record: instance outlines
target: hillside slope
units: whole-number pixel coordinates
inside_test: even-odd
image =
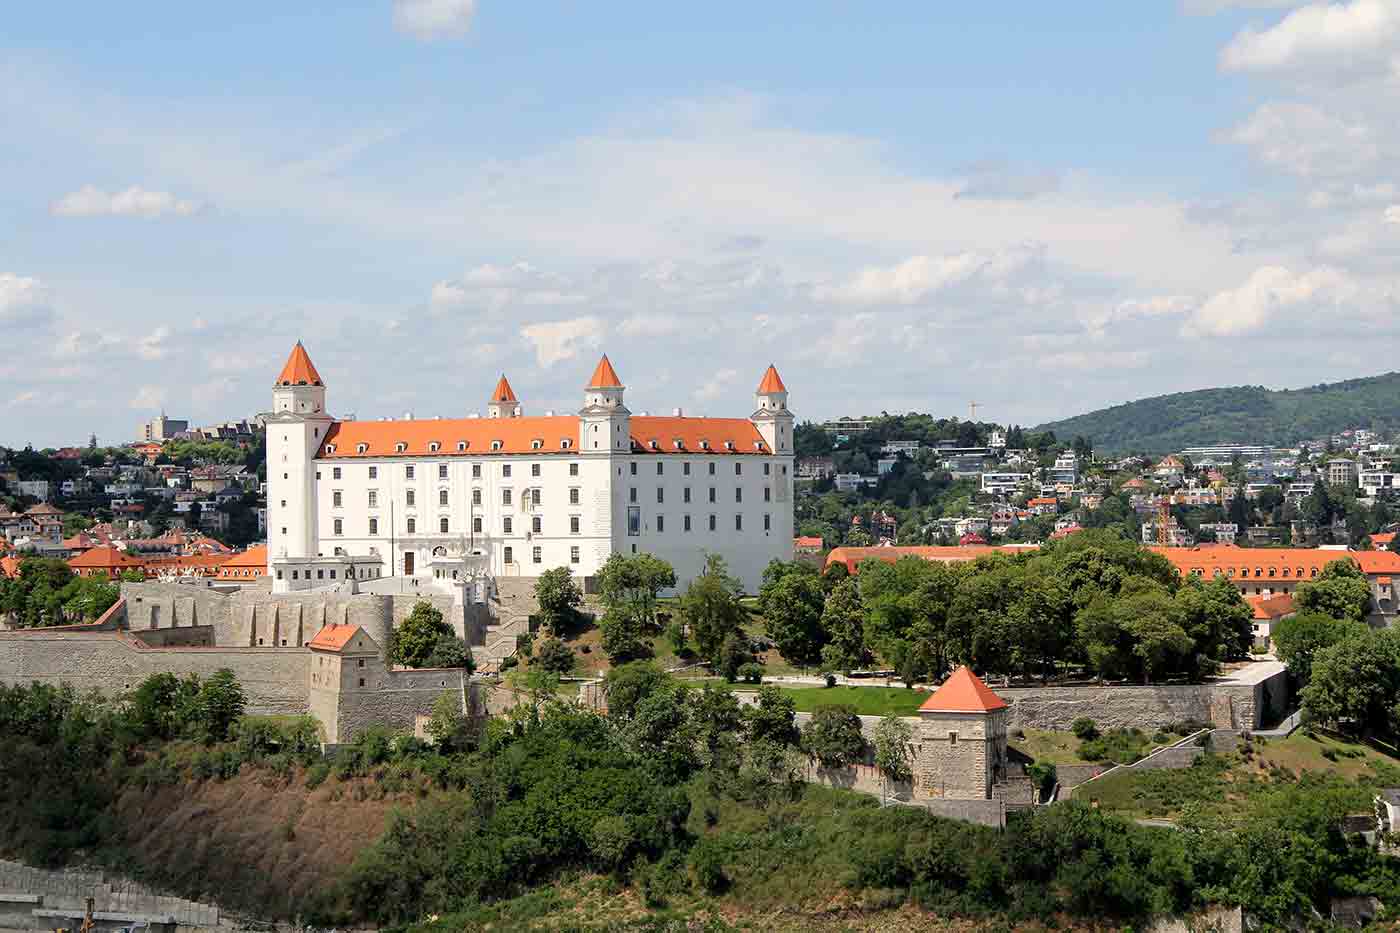
[[[1097,451],[1163,453],[1191,446],[1230,442],[1283,445],[1358,427],[1386,430],[1400,427],[1400,373],[1392,373],[1293,390],[1271,390],[1258,386],[1216,388],[1152,397],[1041,425],[1036,430],[1049,430],[1065,441],[1079,435],[1091,439]]]

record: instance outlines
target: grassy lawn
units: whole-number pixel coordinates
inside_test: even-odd
[[[850,705],[859,715],[880,716],[891,715],[911,716],[916,714],[919,706],[930,694],[926,691],[898,688],[838,686],[830,688],[820,687],[803,688],[779,687],[781,692],[793,698],[798,712],[810,712],[820,706],[839,705]]]
[[[1081,764],[1085,763],[1077,754],[1081,743],[1079,739],[1070,732],[1025,729],[1023,738],[1011,737],[1008,744],[1013,748],[1040,763],[1059,764]]]
[[[1323,734],[1311,738],[1299,732],[1286,739],[1267,741],[1256,740],[1248,751],[1205,756],[1190,768],[1176,770],[1122,771],[1075,789],[1076,798],[1097,801],[1099,807],[1131,817],[1174,818],[1188,810],[1229,820],[1244,820],[1255,807],[1266,806],[1274,796],[1303,786],[1310,795],[1329,795],[1343,803],[1349,811],[1366,812],[1376,788],[1400,784],[1400,760],[1388,751]]]

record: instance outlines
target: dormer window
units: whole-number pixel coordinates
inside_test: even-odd
[[[710,445],[708,440],[702,439],[700,442],[700,448],[703,450],[710,450]]]
[[[531,449],[536,450],[542,449],[543,445],[542,439],[533,439],[531,443]]]
[[[503,446],[503,442],[500,440],[491,440],[491,450],[496,451],[500,450]]]
[[[763,451],[764,447],[763,443],[760,441],[754,441],[754,447],[756,451]]]
[[[655,450],[659,450],[659,442],[655,439],[649,440],[649,445],[650,449]]]
[[[429,452],[437,452],[440,450],[441,446],[439,442],[434,441],[429,443]]]
[[[395,445],[395,451],[401,453],[405,452],[407,448],[407,444],[404,442],[397,442]]]
[[[467,441],[458,441],[457,444],[457,452],[463,452],[467,450],[469,445]]]
[[[724,446],[726,450],[734,450],[734,445],[732,441],[724,441]]]
[[[333,444],[327,444],[325,448],[326,454],[334,454],[337,447]]]
[[[368,445],[364,443],[358,444],[356,449],[358,454],[362,454],[367,453]]]
[[[571,439],[563,438],[560,442],[560,449],[570,449],[572,445]]]
[[[682,450],[684,446],[682,439],[677,439],[673,441],[673,445],[674,449],[678,450]]]

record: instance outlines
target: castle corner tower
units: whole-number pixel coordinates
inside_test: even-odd
[[[319,555],[316,519],[315,459],[334,421],[326,412],[326,388],[302,343],[298,340],[273,386],[273,409],[267,420],[266,446],[267,468],[267,527],[269,572],[275,592],[299,589],[304,576],[309,587],[310,573],[306,566]]]
[[[624,387],[606,354],[599,361],[585,389],[585,403],[580,412],[580,450],[586,453],[607,452],[612,454],[625,453],[631,450],[630,413],[623,401]]]
[[[521,406],[506,377],[502,374],[487,406],[487,417],[492,418],[515,418],[521,416]]]
[[[792,456],[794,449],[794,416],[787,408],[788,392],[774,365],[770,364],[763,376],[755,392],[756,409],[751,419],[775,456]]]

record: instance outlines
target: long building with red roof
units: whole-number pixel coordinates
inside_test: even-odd
[[[579,412],[530,415],[504,373],[487,399],[486,417],[338,420],[327,409],[327,385],[300,342],[275,380],[268,436],[268,568],[276,591],[312,589],[399,575],[442,588],[491,577],[536,577],[549,568],[567,567],[586,580],[613,554],[651,553],[672,563],[681,586],[703,569],[705,554],[718,554],[749,590],[756,591],[768,561],[792,558],[793,417],[786,385],[771,364],[759,379],[753,413],[740,418],[634,413],[624,404],[625,387],[613,362],[604,354],[584,386]]]

